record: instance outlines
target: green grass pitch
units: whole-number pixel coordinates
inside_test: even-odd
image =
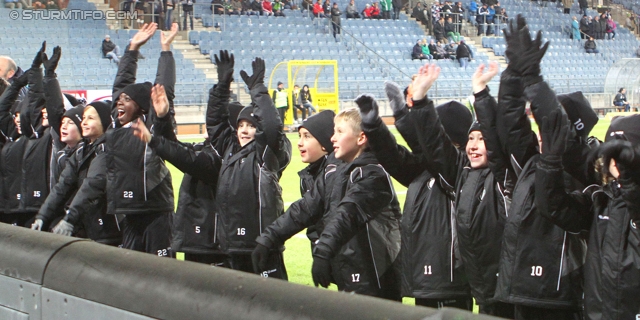
[[[309,240],[307,239],[304,231],[290,239],[285,243],[286,249],[284,253],[285,263],[289,277],[289,281],[305,285],[313,286],[311,275],[311,270],[312,260]],[[297,133],[286,134],[292,144],[293,150],[291,163],[284,172],[280,182],[283,189],[283,199],[287,208],[291,203],[300,198],[299,179],[297,172],[303,169],[306,165],[300,161],[300,155],[297,149],[298,136]],[[590,133],[603,140],[610,122],[602,118]],[[178,198],[178,191],[183,174],[174,167],[168,164],[172,175],[176,202]],[[395,189],[402,208],[406,194],[406,188],[401,185],[394,180]],[[402,138],[394,128],[392,132],[399,143],[406,145]],[[406,297],[403,302],[407,304],[414,304],[414,300]],[[198,142],[202,140],[188,140],[184,142]],[[534,130],[538,130],[534,122],[533,124]],[[335,290],[335,285],[329,288]]]

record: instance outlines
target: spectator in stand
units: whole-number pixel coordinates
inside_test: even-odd
[[[455,5],[452,10],[453,16],[452,14],[453,20],[453,21],[456,25],[456,32],[460,32],[460,27],[462,23],[465,11],[463,7],[461,2],[456,2]]]
[[[439,46],[435,43],[434,39],[431,39],[428,46],[430,53],[433,57],[433,58],[437,60],[445,58],[443,57],[445,56],[441,54],[438,49]]]
[[[486,18],[487,24],[486,36],[487,35],[494,34],[493,27],[494,21],[496,14],[496,12],[494,8],[494,5],[489,5],[488,8],[489,13]]]
[[[584,46],[586,53],[599,53],[599,51],[597,49],[597,47],[593,37],[591,37],[585,42]]]
[[[380,17],[379,12],[380,12],[378,8],[376,7],[376,3],[375,3],[372,5],[366,4],[366,8],[363,11],[363,17],[366,19],[379,19]]]
[[[440,10],[441,14],[440,17],[444,17],[446,21],[451,15],[451,13],[453,8],[450,1],[445,1],[444,4],[441,5],[441,9]]]
[[[575,40],[580,39],[580,26],[576,16],[574,16],[573,15],[571,24],[572,30],[571,38]]]
[[[478,9],[476,17],[477,27],[478,29],[477,36],[480,36],[484,34],[486,29],[486,34],[489,35],[489,31],[487,27],[488,18],[489,12],[489,10],[486,3],[483,3],[481,7]]]
[[[263,15],[263,6],[260,0],[253,0],[252,4],[251,2],[251,7],[252,11],[256,12],[256,15]]]
[[[420,60],[428,58],[423,54],[423,51],[422,40],[419,39],[413,47],[411,57],[412,55],[412,60],[416,59],[420,59]]]
[[[372,13],[371,18],[374,19],[381,19],[381,13],[380,6],[378,2],[374,2],[372,5]]]
[[[338,5],[337,3],[333,3],[333,6],[331,10],[331,18],[333,34],[335,41],[338,42],[337,34],[338,35],[339,35],[341,30],[340,31],[341,25],[341,16],[342,12],[339,10]]]
[[[385,20],[391,19],[391,12],[393,8],[392,0],[380,0],[382,14],[381,15],[382,19],[387,19]]]
[[[453,20],[451,16],[447,18],[447,22],[445,23],[444,30],[446,34],[449,39],[455,42],[459,42],[460,40],[460,33],[455,30],[457,30],[456,26],[453,22]]]
[[[469,4],[469,13],[468,22],[473,23],[471,22],[476,21],[476,15],[478,11],[478,4],[475,0],[471,0]]]
[[[313,11],[314,17],[319,18],[325,18],[324,11],[322,7],[321,0],[317,0],[317,1],[313,6]]]
[[[422,23],[425,26],[429,29],[430,29],[427,19],[424,14],[424,10],[423,6],[421,2],[417,2],[414,8],[413,8],[411,16]]]
[[[562,0],[563,8],[563,13],[566,14],[570,14],[571,7],[573,3],[573,0]]]
[[[596,29],[596,24],[591,16],[588,16],[588,23],[589,27],[588,37],[585,37],[587,40],[589,36],[590,37],[597,38]]]
[[[401,0],[392,0],[393,10],[393,18],[394,20],[398,20],[400,16],[401,9],[403,8],[403,1]]]
[[[103,54],[103,58],[107,58],[111,59],[117,64],[119,64],[119,48],[116,44],[112,42],[110,36],[106,34],[105,38],[102,43],[101,49]]]
[[[284,12],[283,14],[284,4],[279,0],[275,0],[272,6],[274,16],[276,16],[285,17]]]
[[[193,4],[197,1],[193,0],[181,0],[184,18],[183,19],[182,31],[187,30],[187,16],[189,16],[190,26],[191,30],[193,30],[194,29],[193,24]]]
[[[614,100],[613,104],[617,107],[624,107],[624,112],[629,112],[630,110],[630,105],[626,97],[626,89],[624,88],[620,88],[614,99]]]
[[[251,7],[252,1],[250,0],[241,0],[242,6],[242,10],[243,14],[250,15],[254,15],[258,14],[258,13],[252,10],[252,5]]]
[[[175,4],[178,0],[164,0],[163,6],[165,9],[165,21],[164,25],[165,27],[165,31],[169,31],[173,22],[173,12],[175,8]]]
[[[596,39],[603,39],[604,37],[605,25],[602,24],[600,20],[600,16],[596,15],[593,19],[593,23],[592,21],[595,36],[593,37]]]
[[[460,64],[461,68],[466,69],[469,63],[469,61],[473,59],[473,53],[472,51],[464,41],[460,41],[460,43],[457,48],[456,51],[456,56]]]
[[[434,25],[433,32],[435,37],[437,41],[441,41],[445,38],[446,34],[445,24],[445,20],[443,16],[441,16],[437,23]]]
[[[325,0],[323,4],[322,5],[323,10],[326,17],[330,17],[331,11],[332,6],[330,0]]]
[[[579,5],[580,9],[579,13],[585,15],[586,15],[586,11],[588,7],[588,1],[586,0],[578,0]]]
[[[501,21],[499,16],[502,10],[502,8],[499,1],[497,1],[495,5],[494,4],[493,8],[495,12],[495,15],[493,20],[492,21],[497,24],[500,20]]]
[[[449,44],[445,45],[444,48],[446,52],[448,58],[454,60],[456,59],[457,47],[455,42],[454,41],[450,41]]]
[[[608,36],[607,38],[611,40],[613,40],[615,39],[617,26],[614,20],[610,17],[608,17],[608,18],[606,21],[607,25],[606,26],[606,32]]]
[[[220,15],[225,14],[225,5],[224,0],[213,0],[211,1],[213,14]]]
[[[346,8],[346,15],[348,19],[359,19],[360,17],[359,11],[358,10],[355,4],[354,0],[350,0],[350,1]]]
[[[507,24],[509,20],[509,18],[505,8],[502,8],[499,17],[501,25],[502,24]],[[502,27],[500,27],[499,26],[498,31],[501,31],[502,29]]]
[[[262,3],[263,15],[268,16],[272,16],[274,15],[272,5],[270,1],[268,0],[262,0]]]
[[[442,5],[437,1],[431,6],[431,21],[435,22],[433,23],[435,24],[438,20],[439,22],[440,17],[444,15],[441,14]]]
[[[579,27],[580,35],[580,39],[585,39],[589,33],[590,31],[589,17],[585,14],[580,21]]]
[[[425,57],[426,58],[430,60],[433,59],[433,56],[430,51],[426,38],[424,39],[423,39],[421,43],[421,47],[422,53]]]
[[[635,32],[636,28],[635,14],[631,13],[630,15],[628,12],[627,17],[625,23],[626,28],[630,30],[632,33]]]
[[[606,15],[606,13],[603,13],[599,18],[600,28],[601,32],[600,30],[601,35],[600,39],[605,39],[605,34],[606,36],[608,25]]]

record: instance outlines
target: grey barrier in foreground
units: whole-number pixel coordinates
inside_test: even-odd
[[[409,306],[370,297],[324,290],[221,268],[213,268],[207,265],[175,260],[98,244],[91,241],[29,230],[0,223],[0,319],[243,319],[492,319],[488,317],[454,309],[433,309]]]

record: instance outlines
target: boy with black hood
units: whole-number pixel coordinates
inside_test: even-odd
[[[426,170],[427,163],[417,138],[414,122],[413,109],[408,107],[401,90],[395,83],[387,82],[385,88],[395,119],[395,126],[412,151],[396,143],[395,139],[380,117],[365,117],[363,128],[373,153],[390,175],[408,188],[401,223],[402,297],[415,297],[416,305],[438,308],[449,307],[471,310],[472,304],[468,281],[457,248],[458,241],[454,216],[453,201],[443,180]],[[468,138],[467,128],[472,125],[472,116],[468,108],[456,101],[452,101],[436,107],[445,131],[455,146],[465,146]]]
[[[401,300],[398,255],[400,247],[400,233],[399,226],[400,210],[390,178],[368,149],[367,139],[361,128],[361,116],[357,109],[347,109],[338,114],[334,121],[334,134],[331,139],[335,158],[346,163],[339,165],[332,163],[326,167],[323,179],[316,179],[314,187],[290,207],[285,214],[269,226],[257,239],[258,245],[253,254],[259,272],[264,269],[269,256],[269,252],[281,247],[285,241],[308,226],[321,224],[322,228],[317,230],[320,236],[313,251],[312,275],[315,286],[328,287],[331,282],[336,283],[339,290],[399,301]],[[372,96],[362,95],[354,101],[359,105],[377,109],[377,105]]]

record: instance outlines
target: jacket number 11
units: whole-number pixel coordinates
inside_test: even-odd
[[[424,274],[427,275],[432,275],[432,272],[431,265],[425,265],[424,268]]]

